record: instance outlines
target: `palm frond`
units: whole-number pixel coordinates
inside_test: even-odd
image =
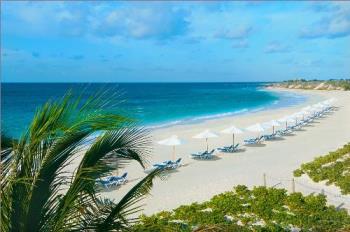
[[[95,222],[89,224],[94,230],[99,231],[109,231],[120,230],[125,229],[129,227],[131,223],[135,222],[137,219],[130,217],[134,214],[142,210],[142,205],[137,205],[140,201],[144,199],[145,197],[150,191],[153,185],[153,182],[156,177],[160,177],[164,174],[164,170],[156,169],[150,173],[140,181],[132,188],[128,192],[116,205],[111,203],[106,206],[106,204],[102,204],[102,212],[96,215],[102,215],[98,218],[94,218]]]
[[[64,97],[56,101],[50,101],[36,111],[34,118],[28,129],[18,141],[2,140],[1,147],[2,169],[1,178],[1,231],[15,230],[20,231],[60,231],[73,230],[81,228],[92,228],[90,224],[113,228],[122,227],[130,222],[128,216],[141,208],[131,206],[142,198],[142,194],[149,193],[153,178],[159,174],[156,172],[152,173],[143,180],[126,196],[117,204],[99,201],[96,180],[110,174],[114,170],[121,168],[131,161],[137,161],[144,169],[150,152],[150,138],[147,129],[134,127],[134,121],[116,112],[114,98],[108,91],[104,91],[92,96],[85,102],[81,102],[81,95],[74,99],[71,92],[67,93]],[[67,174],[67,169],[74,159],[78,159],[80,163],[74,172]],[[99,212],[106,217],[94,218],[92,212]],[[105,223],[113,223],[109,226]]]
[[[135,160],[140,163],[143,168],[150,151],[150,140],[147,130],[140,128],[134,128],[130,124],[128,128],[122,128],[107,132],[97,138],[96,140],[86,152],[77,170],[73,181],[68,190],[66,195],[63,199],[57,210],[60,213],[55,217],[54,222],[59,226],[63,225],[63,220],[67,219],[68,215],[72,215],[76,216],[80,212],[76,212],[79,208],[77,204],[81,204],[81,199],[90,196],[90,201],[86,201],[87,204],[92,204],[96,199],[96,180],[107,175],[111,174],[111,171],[119,168],[131,160]]]
[[[78,152],[80,147],[84,147],[87,138],[98,131],[108,130],[116,128],[129,121],[127,118],[118,115],[107,113],[102,115],[100,110],[98,114],[88,111],[85,114],[80,108],[77,115],[75,111],[80,102],[76,101],[67,105],[68,98],[64,98],[61,104],[58,104],[53,107],[54,113],[58,112],[64,119],[62,124],[57,124],[57,128],[63,130],[59,136],[54,135],[55,141],[51,143],[48,149],[40,153],[44,155],[41,163],[36,173],[36,177],[33,182],[33,186],[31,193],[25,227],[33,231],[37,231],[41,228],[45,227],[43,218],[46,218],[45,212],[50,212],[50,208],[54,208],[56,198],[61,186],[67,184],[61,174],[61,170],[65,168],[68,163],[67,161]],[[88,103],[83,106],[88,110]],[[67,114],[73,116],[73,119],[65,115]],[[97,106],[98,101],[94,100],[94,104]],[[56,121],[60,121],[59,117],[56,117]],[[64,113],[62,108],[66,108]],[[50,140],[51,134],[47,140]]]

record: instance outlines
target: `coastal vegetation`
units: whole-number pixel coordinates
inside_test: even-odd
[[[171,211],[165,211],[149,216],[142,216],[140,223],[133,226],[132,230],[137,232],[178,231],[282,231],[348,231],[350,228],[350,217],[344,209],[337,209],[333,206],[326,206],[326,197],[323,195],[312,195],[304,196],[300,193],[294,193],[288,194],[286,190],[282,189],[262,187],[255,187],[250,190],[246,186],[240,185],[235,187],[233,191],[229,191],[215,196],[209,201],[201,203],[194,203],[190,205],[183,205]]]
[[[150,137],[147,130],[135,126],[135,122],[119,112],[117,106],[110,102],[111,94],[107,91],[90,97],[87,101],[81,102],[79,97],[74,97],[70,92],[60,100],[50,101],[38,109],[31,123],[25,133],[17,141],[3,135],[1,146],[1,231],[111,231],[122,230],[129,227],[135,220],[131,215],[140,210],[139,201],[151,190],[153,179],[161,174],[159,170],[155,170],[139,181],[117,202],[103,197],[97,183],[99,179],[110,175],[132,161],[139,163],[141,167],[145,167],[150,151]]]
[[[329,152],[329,154],[315,158],[313,161],[303,164],[302,164],[300,168],[294,171],[294,176],[299,177],[304,174],[307,174],[314,182],[326,181],[326,184],[329,185],[333,184],[340,188],[342,194],[350,194],[350,142],[341,148],[335,151]]]
[[[273,84],[272,86],[275,87],[279,87],[293,89],[304,89],[323,90],[343,90],[347,91],[350,90],[350,79],[330,80],[324,80],[326,81],[318,80],[313,80],[298,79],[294,80],[289,80]]]

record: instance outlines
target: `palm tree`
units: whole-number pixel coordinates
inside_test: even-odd
[[[115,99],[109,96],[109,91],[94,96],[83,102],[69,93],[61,99],[54,101],[50,101],[38,109],[26,132],[16,141],[3,137],[1,148],[1,221],[0,231],[118,231],[129,228],[130,223],[138,219],[132,216],[141,209],[139,203],[151,189],[153,180],[161,171],[157,170],[150,173],[139,182],[123,197],[117,202],[103,198],[96,181],[109,175],[114,171],[124,166],[131,161],[136,161],[144,168],[150,153],[150,137],[148,131],[142,128],[136,127],[134,122],[116,110],[108,99]],[[73,172],[67,171],[75,167]]]

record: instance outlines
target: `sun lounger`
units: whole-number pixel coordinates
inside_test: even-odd
[[[272,134],[263,135],[263,139],[266,140],[271,140],[275,139],[278,135],[276,132]]]
[[[123,184],[127,182],[127,172],[120,176],[111,176],[104,179],[99,180],[98,183],[100,183],[103,187],[108,189],[109,188],[114,186],[118,186]]]
[[[244,140],[245,145],[258,144],[260,143],[264,140],[264,136],[260,136],[260,137],[248,139],[246,140]]]
[[[113,176],[109,177],[109,181],[114,182],[120,182],[121,184],[125,184],[123,183],[127,182],[127,172],[126,172],[121,176]]]
[[[165,161],[161,163],[155,164],[153,166],[154,168],[165,169],[175,169],[182,165],[180,164],[182,159],[180,157],[179,159],[175,161],[170,161],[172,160]]]
[[[156,168],[165,168],[173,162],[170,160],[168,160],[161,163],[157,163],[152,165]]]
[[[293,131],[292,130],[288,128],[289,129],[283,129],[276,131],[277,134],[281,136],[287,135],[292,133]]]
[[[213,158],[213,154],[215,150],[214,148],[213,150],[209,152],[205,151],[205,152],[194,153],[190,155],[192,157],[190,158],[197,159],[209,159]]]
[[[183,159],[180,158],[174,162],[171,162],[171,166],[170,167],[171,169],[175,169],[181,166],[181,160]]]
[[[226,146],[221,148],[218,148],[219,151],[227,153],[233,153],[237,151],[239,146],[239,143],[235,144],[237,145]]]

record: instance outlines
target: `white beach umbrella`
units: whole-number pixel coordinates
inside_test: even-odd
[[[312,106],[308,105],[310,106],[307,106],[301,109],[304,111],[308,111],[312,109]]]
[[[309,114],[309,112],[307,111],[303,111],[305,110],[298,112],[298,115],[302,117],[302,121],[306,120],[305,119],[305,116]]]
[[[314,111],[317,112],[322,112],[325,108],[325,106],[323,104],[319,103],[318,103],[314,105]]]
[[[166,139],[159,141],[158,140],[158,144],[169,146],[173,146],[173,160],[175,160],[175,146],[177,146],[183,144],[184,142],[183,140],[179,139],[177,135],[172,135],[172,136]]]
[[[207,152],[208,150],[208,138],[214,138],[219,136],[217,134],[213,132],[208,129],[194,136],[193,137],[193,138],[200,139],[205,138],[206,140],[207,148]]]
[[[233,147],[234,145],[235,134],[242,134],[243,132],[242,130],[234,126],[230,126],[232,127],[229,127],[221,131],[221,133],[228,134],[232,134],[233,138]]]
[[[334,98],[329,99],[330,103],[333,103],[337,101],[337,98],[332,97]]]
[[[328,100],[324,101],[321,103],[326,107],[330,107],[332,105],[330,101]]]
[[[256,124],[250,126],[245,129],[252,132],[258,132],[260,135],[260,131],[261,132],[265,131],[265,129],[260,123],[256,123]]]
[[[291,116],[286,116],[277,120],[278,121],[284,123],[285,123],[286,130],[288,127],[288,122],[293,122],[295,121],[291,118],[289,117]]]
[[[315,103],[315,108],[320,108],[320,109],[324,108],[324,105],[320,102],[316,104]]]
[[[296,112],[298,113],[295,113],[291,115],[290,116],[292,122],[292,119],[295,123],[295,125],[297,125],[299,117],[303,116],[299,113],[301,112]]]
[[[267,128],[272,127],[272,131],[274,132],[272,132],[274,135],[275,128],[276,126],[280,126],[280,123],[279,122],[275,120],[270,120],[272,121],[269,121],[262,124],[265,125]]]

